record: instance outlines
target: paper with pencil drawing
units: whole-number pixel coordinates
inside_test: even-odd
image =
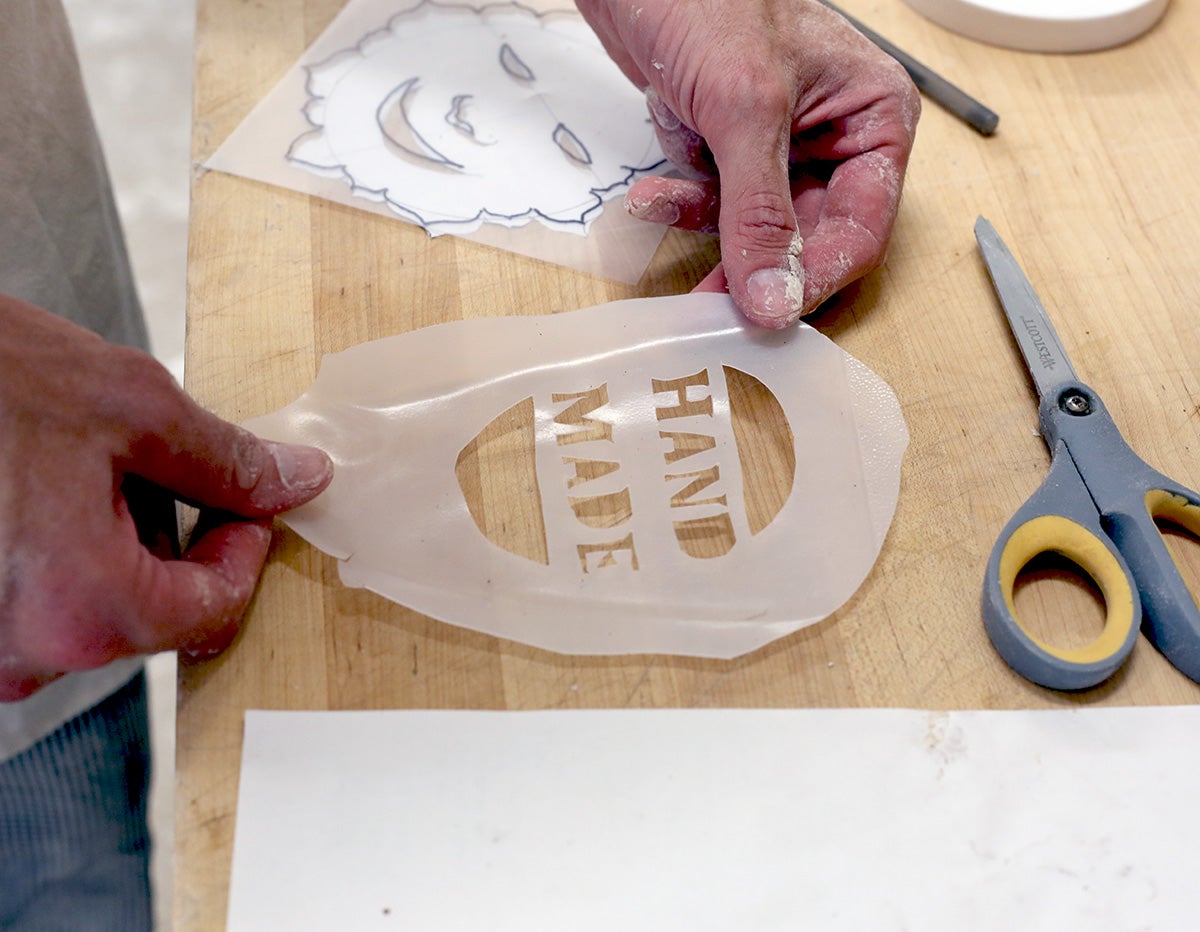
[[[638,176],[667,168],[641,95],[624,77],[574,9],[539,10],[517,3],[464,4],[429,0],[352,0],[270,95],[208,161],[207,166],[387,214],[420,225],[433,236],[450,233],[627,281],[638,280],[664,231],[626,216],[619,199]]]

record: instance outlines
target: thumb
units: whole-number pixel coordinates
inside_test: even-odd
[[[333,466],[328,456],[317,448],[262,440],[248,431],[207,412],[180,390],[159,396],[159,401],[137,415],[137,442],[131,445],[129,456],[119,464],[122,470],[142,477],[197,505],[206,506],[244,517],[264,517],[294,508],[314,498],[332,480]]]
[[[786,118],[771,125],[743,128],[724,139],[708,138],[720,173],[721,204],[719,222],[722,261],[733,301],[750,320],[773,329],[793,325],[803,311],[804,275],[801,257],[802,242],[791,197],[787,158],[790,127]]]

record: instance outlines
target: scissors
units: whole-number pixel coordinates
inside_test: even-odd
[[[1078,379],[1036,292],[992,225],[981,216],[975,224],[975,235],[1007,319],[1039,395],[1039,427],[1053,458],[1044,482],[1004,527],[993,549],[985,573],[982,608],[986,629],[997,650],[1018,673],[1038,684],[1055,689],[1078,690],[1097,685],[1116,671],[1132,652],[1139,630],[1184,674],[1200,683],[1200,609],[1163,539],[1156,520],[1183,527],[1194,538],[1200,538],[1200,496],[1150,467],[1126,444],[1097,393]],[[1017,616],[1013,592],[1019,574],[1036,556],[1056,552],[1084,571],[1099,587],[1107,611],[1103,630],[1090,644],[1065,650],[1032,635]]]

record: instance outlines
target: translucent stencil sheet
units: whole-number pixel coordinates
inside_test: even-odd
[[[605,210],[605,203],[622,195],[639,175],[666,167],[641,95],[620,72],[575,10],[538,9],[516,3],[468,4],[419,0],[351,0],[305,56],[206,164],[210,167],[287,187],[417,223],[433,236],[451,233],[620,280],[637,281],[662,236],[662,229],[630,219],[623,209]]]
[[[316,381],[296,403],[246,425],[265,438],[315,444],[330,453],[337,466],[334,482],[317,500],[284,516],[297,532],[340,561],[341,578],[447,622],[567,653],[669,653],[730,658],[826,617],[856,590],[877,557],[897,502],[901,461],[908,437],[895,395],[876,375],[809,326],[769,332],[743,321],[726,294],[695,294],[618,302],[554,316],[490,318],[448,323],[369,343],[324,358]]]

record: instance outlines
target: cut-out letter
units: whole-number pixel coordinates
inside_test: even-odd
[[[580,428],[569,433],[562,433],[557,436],[557,443],[561,445],[596,440],[612,441],[612,423],[588,417],[589,413],[608,403],[607,384],[579,393],[554,393],[551,400],[556,404],[575,399],[573,403],[554,417],[555,423],[565,426]]]
[[[567,489],[573,488],[581,483],[595,480],[616,471],[620,468],[620,463],[612,461],[563,457],[562,461],[564,465],[574,465],[575,475],[567,479]]]
[[[727,555],[732,549],[736,541],[733,525],[728,512],[712,516],[674,522],[675,535],[680,547],[688,556],[700,559],[709,559]]]
[[[611,528],[629,521],[633,513],[629,488],[625,488],[613,493],[583,497],[568,497],[568,501],[577,519],[587,526],[599,529]]]
[[[621,565],[617,557],[617,553],[627,553],[628,569],[638,570],[638,562],[633,539],[633,534],[631,533],[622,539],[614,542],[593,544],[579,544],[577,548],[580,559],[581,568],[584,573],[589,573],[589,557],[599,555],[598,562],[590,566],[595,569],[612,567]]]
[[[672,442],[673,449],[664,453],[664,459],[667,464],[671,464],[687,457],[695,455],[714,448],[716,442],[714,437],[708,434],[660,431],[659,436]]]
[[[688,400],[687,391],[690,386],[709,386],[708,369],[703,369],[693,375],[668,380],[652,379],[653,391],[659,393],[676,392],[679,403],[669,406],[660,406],[655,409],[658,420],[701,415],[711,417],[713,413],[712,396],[708,394],[698,400]]]
[[[667,481],[694,478],[687,486],[672,495],[669,505],[673,508],[711,504],[727,505],[725,494],[713,498],[699,499],[692,498],[700,491],[718,481],[720,477],[719,466],[715,464],[706,470],[674,475],[669,475],[665,477]]]

